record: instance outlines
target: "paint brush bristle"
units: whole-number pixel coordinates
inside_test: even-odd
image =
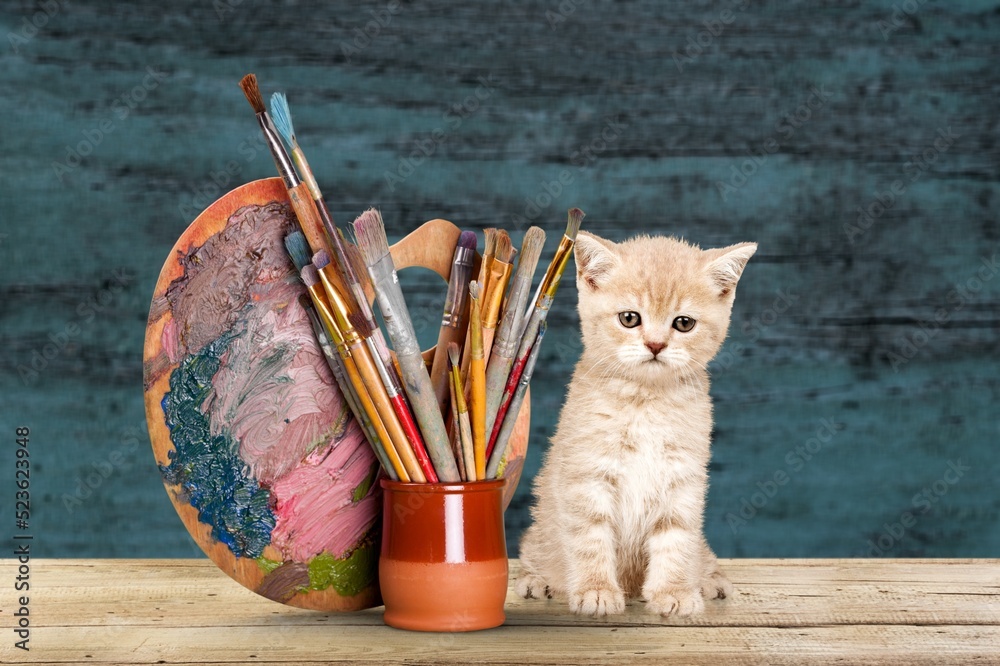
[[[390,252],[382,218],[378,210],[371,208],[358,217],[353,224],[354,232],[357,243],[367,265],[371,266],[377,263]]]
[[[573,208],[568,211],[568,220],[565,235],[567,237],[571,240],[575,240],[585,214],[580,208]]]
[[[311,264],[308,264],[303,267],[300,274],[303,281],[307,287],[311,287],[320,283],[320,277],[318,271],[315,266]]]
[[[534,267],[538,262],[546,237],[544,230],[536,226],[532,226],[526,233],[523,240],[519,260],[519,266],[521,264]]]
[[[325,249],[321,249],[314,254],[312,258],[312,262],[316,267],[317,269],[321,269],[330,264],[330,260],[329,253]]]
[[[295,139],[295,135],[290,112],[286,97],[282,92],[276,92],[271,95],[270,105],[271,117],[276,129],[289,149],[292,149]]]
[[[242,78],[239,84],[249,102],[257,114],[265,113],[266,109],[260,92],[255,74],[249,73]]]
[[[449,361],[453,367],[460,367],[460,350],[458,344],[455,342],[450,342],[447,349],[448,353]]]
[[[494,256],[496,244],[497,239],[498,229],[494,228],[485,228],[483,231],[485,240],[484,247],[483,257]]]
[[[503,263],[510,263],[512,260],[516,251],[512,243],[508,232],[504,230],[500,230],[497,235],[496,240],[496,245],[494,253],[495,259]]]
[[[285,246],[297,270],[301,270],[310,263],[310,249],[307,241],[304,235],[301,231],[293,231],[286,236],[284,240]]]
[[[475,232],[466,230],[461,233],[457,245],[460,247],[471,250],[475,250],[477,243],[477,236]]]
[[[371,337],[373,330],[367,319],[359,312],[351,312],[348,316],[348,320],[361,337],[366,338]]]

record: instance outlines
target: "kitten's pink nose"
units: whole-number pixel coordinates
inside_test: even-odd
[[[645,346],[653,353],[654,357],[667,346],[665,343],[646,341]]]

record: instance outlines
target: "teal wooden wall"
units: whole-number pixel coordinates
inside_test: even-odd
[[[143,429],[141,358],[147,308],[160,267],[181,231],[219,192],[274,172],[237,81],[254,70],[266,92],[283,88],[291,101],[296,128],[341,223],[372,204],[381,207],[394,240],[426,219],[441,216],[469,228],[504,225],[520,234],[529,220],[557,235],[570,205],[587,210],[586,229],[618,240],[637,232],[680,235],[706,246],[754,239],[760,246],[739,287],[730,339],[713,368],[717,423],[706,525],[711,542],[724,556],[1000,556],[1000,516],[997,394],[1000,387],[998,132],[1000,5],[996,2],[619,2],[580,0],[486,3],[260,3],[232,0],[143,4],[0,2],[0,86],[3,224],[0,234],[0,451],[0,534],[13,533],[14,428],[31,427],[32,523],[38,556],[189,556],[198,554],[166,498]],[[535,416],[526,479],[537,470],[579,350],[574,289],[568,283],[560,294],[533,389]],[[417,274],[406,278],[413,308],[429,344],[444,287]],[[527,520],[528,482],[507,514],[511,553]]]

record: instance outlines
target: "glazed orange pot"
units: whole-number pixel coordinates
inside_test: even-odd
[[[379,568],[379,582],[385,606],[384,623],[397,628],[421,631],[455,632],[481,630],[498,626],[504,622],[504,604],[509,580],[503,518],[503,480],[461,483],[417,484],[382,479],[383,497],[383,530]]]

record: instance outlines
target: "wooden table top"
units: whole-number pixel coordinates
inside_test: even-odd
[[[580,664],[660,663],[709,664],[894,664],[957,663],[1000,664],[1000,560],[731,560],[722,562],[737,591],[726,601],[709,603],[704,615],[687,619],[662,619],[646,612],[641,602],[632,602],[623,616],[601,619],[571,615],[562,600],[523,600],[508,592],[507,622],[497,629],[466,634],[421,634],[384,627],[381,609],[345,614],[327,614],[288,607],[266,600],[241,587],[206,560],[31,560],[29,592],[12,592],[18,572],[17,560],[0,560],[4,589],[1,663],[146,664]],[[28,652],[14,647],[18,594],[29,596],[30,635]],[[511,560],[511,580],[518,574],[518,561]]]

